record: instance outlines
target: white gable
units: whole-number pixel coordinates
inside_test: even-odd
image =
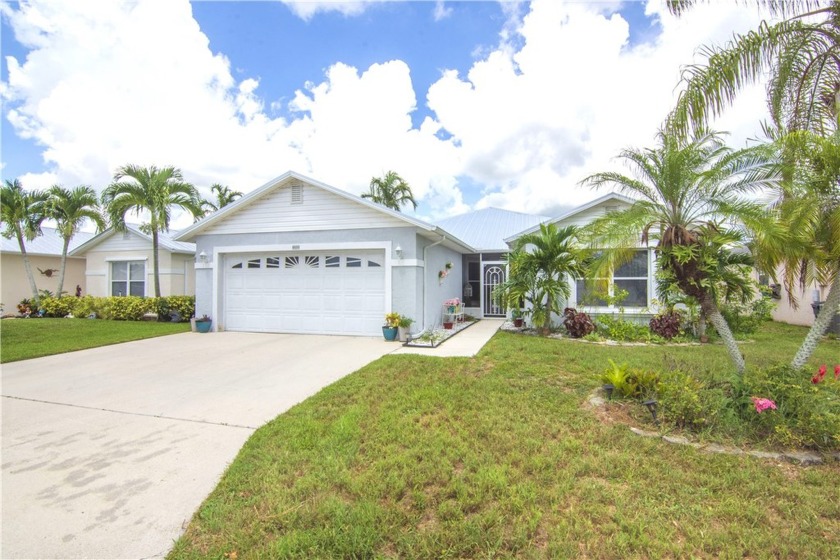
[[[347,229],[398,227],[407,227],[407,223],[375,209],[305,183],[296,181],[288,183],[272,190],[264,196],[207,228],[202,234],[228,234]]]
[[[114,252],[144,250],[151,250],[152,246],[151,241],[129,230],[125,232],[114,231],[99,243],[88,251],[90,252]],[[161,251],[167,249],[160,247]]]
[[[559,227],[565,227],[571,225],[580,226],[584,226],[611,211],[619,211],[628,208],[631,204],[617,198],[609,198],[589,207],[575,213],[569,214],[554,222]]]

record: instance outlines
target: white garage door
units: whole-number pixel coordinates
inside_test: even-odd
[[[385,310],[385,283],[384,250],[359,250],[353,251],[274,253],[227,256],[225,260],[224,285],[224,329],[234,331],[275,332],[374,336],[381,333]]]

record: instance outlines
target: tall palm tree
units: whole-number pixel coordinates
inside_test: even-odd
[[[763,22],[759,28],[744,35],[737,35],[724,47],[706,48],[708,64],[689,67],[684,74],[685,89],[669,119],[669,126],[679,133],[684,133],[692,126],[703,126],[729,106],[743,87],[768,77],[768,104],[776,127],[796,136],[806,130],[837,146],[840,127],[840,34],[840,0],[755,0],[782,20],[773,24]],[[783,262],[786,281],[797,275],[802,282],[821,276],[830,287],[826,302],[793,360],[794,368],[803,366],[828,327],[840,304],[840,238],[837,234],[837,202],[840,192],[836,176],[815,192],[816,183],[806,179],[793,186],[790,179],[796,172],[787,171],[777,210],[794,224],[792,228],[801,239],[803,232],[821,237],[804,243],[790,243],[770,251],[764,260]],[[799,177],[811,175],[815,161],[808,150],[789,150],[782,154],[783,162],[805,167]],[[671,11],[678,14],[694,5],[697,0],[670,0]],[[828,145],[812,136],[809,143],[817,147],[817,154],[828,154]],[[823,166],[830,162],[823,157]],[[790,142],[781,142],[789,148]]]
[[[96,227],[98,233],[107,226],[100,210],[97,192],[89,186],[78,186],[69,191],[60,185],[55,185],[48,190],[47,211],[48,217],[56,221],[57,229],[63,240],[63,245],[58,283],[56,292],[59,299],[62,295],[63,287],[65,277],[67,253],[71,239],[80,229],[86,220],[90,220]]]
[[[498,288],[500,299],[508,305],[525,299],[533,305],[534,324],[541,324],[543,335],[550,332],[552,314],[560,315],[561,300],[568,300],[571,294],[570,279],[585,276],[586,251],[582,249],[578,240],[578,229],[574,226],[559,228],[554,224],[541,224],[539,231],[524,235],[517,239],[508,258],[508,280]]]
[[[181,171],[173,167],[158,168],[154,166],[146,168],[134,165],[127,165],[118,169],[114,176],[114,182],[103,191],[101,199],[109,216],[111,224],[118,230],[125,231],[125,216],[130,212],[137,216],[148,215],[148,221],[141,226],[152,236],[155,297],[160,297],[159,256],[159,234],[169,230],[172,208],[176,207],[190,212],[194,217],[202,214],[200,194],[193,185],[184,181]]]
[[[653,149],[625,149],[618,156],[627,161],[634,173],[632,177],[615,172],[595,173],[580,183],[593,188],[613,187],[637,200],[626,209],[609,213],[589,225],[590,243],[602,251],[602,256],[596,264],[602,271],[608,271],[630,258],[640,244],[656,243],[658,267],[671,276],[673,284],[683,293],[697,301],[702,311],[721,336],[738,371],[743,372],[745,363],[729,327],[721,313],[709,283],[717,264],[703,258],[710,231],[719,231],[721,220],[737,220],[768,236],[778,236],[782,233],[760,205],[743,200],[742,195],[770,183],[771,170],[760,164],[764,160],[752,150],[732,151],[724,145],[719,134],[702,132],[686,141],[665,131],[658,134],[659,145]]]
[[[228,186],[216,183],[211,186],[211,191],[215,197],[214,201],[206,200],[202,200],[202,206],[206,208],[210,212],[215,212],[233,202],[240,197],[243,196],[243,192],[231,190]]]
[[[370,199],[375,202],[397,211],[401,211],[401,207],[407,203],[411,203],[415,210],[417,207],[417,203],[413,196],[411,188],[405,180],[398,174],[394,171],[389,171],[381,178],[372,178],[370,184],[370,189],[368,193],[363,193],[360,197]]]
[[[10,240],[13,236],[17,241],[21,251],[25,269],[34,300],[40,298],[25,245],[25,240],[31,241],[41,234],[41,225],[46,217],[45,203],[47,199],[47,193],[39,190],[26,192],[18,179],[12,181],[6,180],[4,185],[0,190],[0,219],[3,223],[2,235]]]

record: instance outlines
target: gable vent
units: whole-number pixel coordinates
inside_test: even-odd
[[[618,206],[612,205],[607,205],[609,206],[605,206],[604,211],[605,214],[618,211]]]
[[[303,186],[298,184],[291,186],[291,204],[303,204]]]

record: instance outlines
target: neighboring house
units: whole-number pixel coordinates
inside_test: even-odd
[[[478,317],[504,316],[506,312],[492,297],[492,291],[506,279],[506,266],[504,258],[509,249],[505,239],[526,230],[539,227],[548,217],[515,212],[494,208],[487,208],[439,221],[439,225],[473,247],[474,253],[462,255],[462,299],[465,305],[465,311],[471,315]]]
[[[86,276],[87,294],[95,296],[154,296],[153,254],[152,237],[140,230],[138,226],[127,224],[127,231],[121,232],[111,228],[90,239],[71,251],[71,255],[86,260]],[[159,235],[159,259],[161,296],[195,295],[195,244],[173,241],[171,233]]]
[[[629,293],[623,301],[610,303],[597,297],[591,288],[593,284],[583,279],[572,279],[572,293],[569,301],[564,304],[593,315],[617,313],[622,307],[626,318],[651,315],[656,312],[655,300],[656,296],[655,257],[653,248],[641,244],[641,234],[638,250],[632,259],[615,270],[611,277],[599,279],[612,296],[617,288]],[[632,205],[633,199],[614,193],[609,193],[574,209],[549,221],[559,228],[570,226],[585,226],[596,218],[612,211],[620,211]],[[508,238],[505,242],[512,243],[523,235],[539,231],[539,224]]]
[[[16,313],[16,306],[21,300],[33,297],[26,274],[22,256],[17,240],[0,236],[0,300],[6,313]],[[42,226],[42,234],[31,241],[26,241],[26,247],[35,281],[39,290],[47,290],[53,293],[57,290],[63,244],[63,240],[56,229]],[[63,289],[68,295],[74,295],[78,284],[86,294],[85,264],[84,259],[69,256],[69,251]],[[93,233],[80,232],[70,241],[70,251],[93,237]]]
[[[199,257],[196,263],[196,315],[209,314],[216,330],[380,336],[385,313],[396,312],[414,319],[412,333],[440,324],[443,301],[462,296],[463,255],[477,252],[472,247],[445,230],[290,171],[187,228],[174,238],[179,241],[195,242]]]
[[[773,320],[796,325],[811,326],[815,319],[813,303],[825,301],[830,286],[814,283],[801,289],[797,284],[795,295],[797,304],[795,308],[789,301],[789,292],[782,284],[776,283],[765,274],[756,274],[755,278],[759,283],[771,288],[776,306],[772,313]],[[784,271],[779,270],[780,279]]]

